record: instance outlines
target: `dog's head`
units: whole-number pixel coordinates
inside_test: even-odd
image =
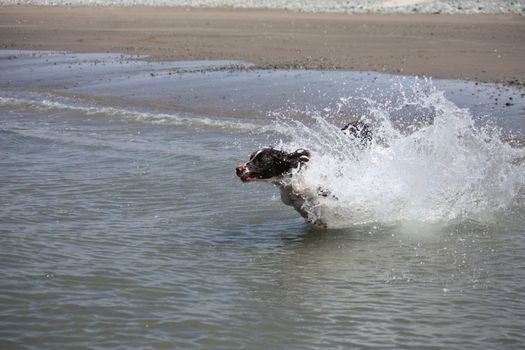
[[[310,155],[309,151],[301,149],[291,153],[270,148],[264,148],[253,153],[247,163],[239,165],[236,169],[237,176],[244,182],[248,182],[262,180],[278,181],[288,175],[291,175],[292,170],[299,168],[303,164],[309,161]]]

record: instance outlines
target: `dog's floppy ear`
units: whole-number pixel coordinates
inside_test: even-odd
[[[300,162],[308,162],[310,158],[311,155],[309,151],[304,149],[299,149],[294,152],[294,155],[298,156]]]
[[[294,153],[290,154],[289,159],[289,160],[295,168],[296,167],[303,163],[305,163],[309,161],[311,153],[307,150],[301,149],[297,149]]]

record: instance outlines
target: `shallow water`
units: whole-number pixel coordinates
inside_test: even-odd
[[[525,272],[525,217],[523,152],[524,98],[520,91],[503,86],[455,81],[432,81],[369,73],[294,71],[238,71],[243,62],[150,63],[112,55],[19,54],[5,51],[0,62],[0,262],[0,344],[2,348],[247,348],[251,349],[404,348],[519,349],[525,340]],[[294,210],[281,204],[275,188],[264,184],[240,184],[233,171],[256,148],[272,144],[287,149],[307,146],[319,154],[308,178],[339,193],[337,203],[325,203],[325,212],[339,228],[323,230],[308,226]],[[353,146],[338,138],[338,128],[352,116],[363,116],[377,127],[376,134],[391,150],[386,159],[347,156]],[[399,171],[416,167],[430,172]],[[354,210],[367,199],[365,211]],[[330,177],[331,172],[343,171],[342,176]]]

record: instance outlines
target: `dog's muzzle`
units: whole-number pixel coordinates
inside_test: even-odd
[[[254,174],[251,174],[249,169],[247,165],[245,164],[241,164],[243,165],[239,165],[236,169],[236,173],[239,178],[244,182],[248,182],[256,180],[260,177]]]
[[[247,166],[244,164],[240,164],[236,169],[236,173],[238,177],[240,177],[247,172],[248,172]]]

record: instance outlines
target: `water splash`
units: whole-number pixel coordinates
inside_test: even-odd
[[[370,147],[363,147],[361,143],[341,133],[340,128],[344,122],[330,115],[334,109],[319,112],[310,110],[302,121],[292,120],[285,114],[280,114],[280,120],[290,126],[289,130],[293,130],[289,141],[281,141],[280,147],[291,151],[301,147],[313,151],[313,156],[303,180],[307,187],[322,189],[330,195],[305,203],[312,218],[321,219],[331,227],[337,227],[374,222],[412,222],[435,223],[466,219],[480,221],[489,220],[516,203],[518,195],[525,187],[524,149],[514,148],[502,139],[501,131],[489,123],[484,125],[477,125],[469,110],[460,108],[449,100],[428,81],[422,83],[416,81],[408,87],[400,86],[399,95],[379,102],[369,98],[359,98],[366,103],[366,112],[359,118],[372,125],[374,130],[374,138]],[[350,106],[356,99],[341,99],[337,109],[338,115],[342,109]]]

